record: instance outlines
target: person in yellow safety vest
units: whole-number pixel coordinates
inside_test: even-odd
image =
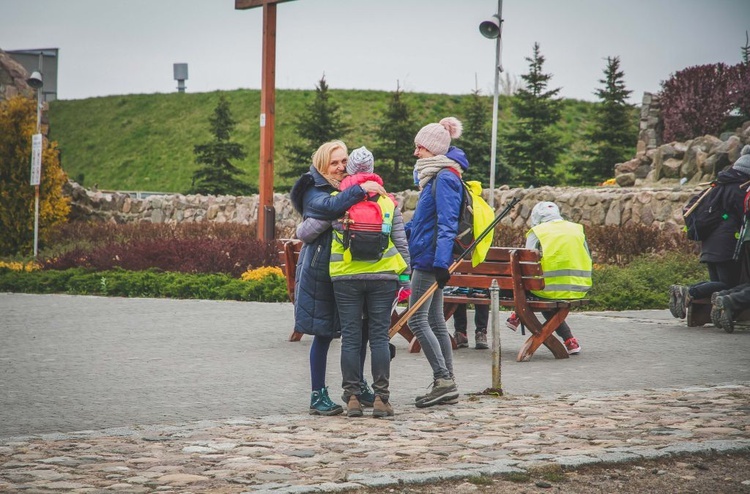
[[[564,220],[561,215],[558,207],[555,203],[546,201],[536,204],[531,213],[531,229],[527,232],[526,248],[537,249],[542,253],[541,263],[545,284],[545,289],[531,291],[536,297],[543,299],[564,300],[584,298],[592,284],[592,261],[582,225]],[[563,322],[554,332],[564,341],[568,354],[573,355],[580,353],[582,347],[572,333],[567,323]],[[514,312],[505,324],[515,331],[520,322]],[[547,320],[552,316],[553,312],[543,311],[542,313]]]
[[[390,196],[372,194],[367,198],[350,208],[343,220],[334,222],[330,258],[330,275],[333,283],[336,305],[341,325],[341,363],[343,394],[347,415],[351,417],[363,416],[363,406],[373,406],[373,417],[386,417],[395,414],[389,399],[390,361],[389,334],[392,306],[400,286],[408,287],[410,270],[409,265],[410,259],[403,218],[395,200]],[[347,169],[348,176],[340,183],[342,193],[351,186],[370,181],[382,184],[382,179],[373,172],[374,158],[364,146],[353,151],[348,158]],[[368,403],[362,392],[362,349],[369,337],[374,400]],[[308,217],[297,229],[297,237],[304,240],[326,226],[319,221]],[[368,338],[363,338],[363,315],[366,319]],[[356,215],[355,208],[360,208],[360,216]]]

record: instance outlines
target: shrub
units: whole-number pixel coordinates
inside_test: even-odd
[[[709,134],[715,135],[719,134],[730,111],[747,104],[747,95],[741,92],[748,88],[747,71],[743,65],[729,66],[721,63],[686,68],[673,74],[667,81],[662,82],[661,98],[662,118],[664,127],[663,134],[665,142],[678,140],[682,141]]]
[[[156,268],[166,271],[189,273],[223,273],[238,277],[249,268],[278,265],[276,243],[257,240],[248,234],[249,227],[241,225],[213,224],[189,224],[177,225],[155,224],[125,225],[89,224],[64,226],[56,232],[59,245],[56,253],[46,253],[42,260],[44,268],[61,270],[78,267],[100,270],[119,268],[135,271]]]
[[[29,254],[33,252],[35,187],[30,185],[30,163],[32,135],[36,132],[36,100],[20,96],[16,96],[7,100],[0,100],[0,233],[0,255]],[[62,194],[62,186],[68,180],[60,165],[57,143],[44,139],[42,146],[42,172],[39,185],[38,238],[40,245],[44,243],[50,227],[66,220],[70,209],[69,199]]]
[[[6,291],[24,293],[63,293],[79,295],[98,295],[132,297],[158,297],[274,302],[287,301],[285,280],[276,276],[266,276],[259,280],[251,281],[244,281],[222,274],[190,274],[162,272],[158,270],[135,271],[115,270],[96,272],[78,268],[61,271],[52,270],[27,272],[14,271],[7,268],[0,268],[0,291]]]
[[[587,310],[620,310],[663,309],[668,305],[669,284],[690,284],[709,279],[705,266],[699,263],[697,257],[692,254],[688,255],[679,252],[645,255],[636,259],[626,267],[618,266],[604,266],[596,265],[593,274],[593,286],[588,297],[592,300]]]
[[[680,231],[666,231],[654,226],[647,226],[635,224],[620,227],[604,226],[584,226],[587,240],[594,262],[598,264],[609,265],[626,266],[634,259],[645,254],[652,254],[672,252],[677,252],[695,257],[697,252],[698,244],[688,240],[684,233]],[[495,233],[494,245],[510,247],[517,246],[521,247],[525,245],[525,234],[527,229],[500,225]]]
[[[269,276],[274,276],[283,278],[284,274],[280,267],[276,266],[270,267],[263,267],[250,270],[247,271],[240,276],[243,281],[257,281]]]
[[[0,261],[0,268],[6,268],[10,270],[17,271],[33,271],[41,268],[40,267],[39,264],[34,261],[25,262],[21,261],[11,261],[7,262],[3,261]]]

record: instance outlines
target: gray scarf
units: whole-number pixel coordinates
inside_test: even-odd
[[[419,183],[420,187],[425,187],[428,182],[440,171],[445,168],[451,168],[457,171],[461,176],[463,172],[459,164],[443,155],[439,155],[433,157],[425,158],[417,160],[415,167],[417,171]]]

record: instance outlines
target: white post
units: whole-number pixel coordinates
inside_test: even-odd
[[[39,216],[39,198],[41,174],[41,153],[39,159],[39,178],[36,182],[35,187],[35,205],[34,228],[34,232],[33,255],[36,260],[38,252],[38,238]],[[42,91],[43,83],[37,89],[37,116],[36,133],[41,136],[41,123],[42,101]],[[38,66],[40,74],[43,73],[43,52],[40,50]],[[42,138],[42,148],[43,150],[43,136]]]
[[[489,204],[494,210],[495,204],[495,199],[494,195],[496,171],[497,151],[497,138],[498,116],[499,94],[499,83],[500,73],[502,72],[501,57],[502,22],[502,0],[498,0],[498,9],[497,18],[500,31],[496,39],[496,43],[495,64],[494,68],[495,72],[494,86],[493,109],[492,131],[491,140],[491,153],[489,193]]]
[[[499,313],[499,286],[497,280],[493,278],[490,289],[490,310],[492,334],[492,389],[502,395],[501,374],[501,359],[500,355],[501,351],[499,326],[500,322]]]

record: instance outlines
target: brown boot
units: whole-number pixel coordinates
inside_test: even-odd
[[[356,395],[350,395],[347,405],[347,417],[361,417],[363,414],[363,408]]]
[[[373,418],[379,418],[393,416],[394,412],[392,407],[389,401],[384,401],[380,396],[376,396],[373,407]]]

